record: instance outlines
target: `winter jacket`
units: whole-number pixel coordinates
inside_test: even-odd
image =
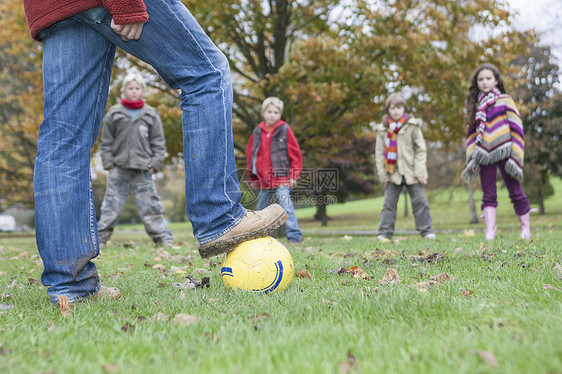
[[[157,170],[162,169],[166,151],[162,123],[154,108],[145,104],[136,117],[132,118],[128,111],[120,103],[111,107],[104,119],[101,143],[101,155],[104,169],[109,170],[115,165],[123,168],[147,170],[149,164]]]
[[[298,142],[292,130],[288,124],[283,121],[278,121],[272,129],[268,128],[263,121],[254,130],[249,140],[246,150],[248,176],[250,181],[257,181],[259,189],[272,189],[280,186],[289,184],[290,179],[298,180],[302,170],[302,156]]]
[[[426,165],[426,145],[421,128],[423,123],[421,119],[410,117],[402,127],[397,136],[397,159],[395,171],[391,174],[388,174],[385,169],[385,160],[384,155],[385,141],[388,131],[386,116],[384,116],[382,123],[376,125],[373,129],[377,132],[375,156],[376,154],[376,165],[379,178],[382,183],[389,182],[399,185],[402,184],[403,176],[408,186],[419,182],[416,178],[422,178],[427,179],[428,175]]]
[[[26,17],[32,38],[40,41],[37,35],[41,31],[47,27],[86,10],[98,7],[104,7],[112,16],[115,23],[119,25],[133,23],[140,23],[147,22],[149,17],[143,0],[74,0],[70,1],[58,0],[23,0]]]

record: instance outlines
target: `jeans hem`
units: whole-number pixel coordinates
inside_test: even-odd
[[[213,235],[209,238],[204,239],[202,240],[198,240],[199,245],[200,244],[204,244],[212,241],[224,235],[232,229],[239,223],[240,223],[246,214],[246,209],[244,209],[243,212],[240,217],[234,219],[232,224],[227,227],[223,230],[218,233]]]

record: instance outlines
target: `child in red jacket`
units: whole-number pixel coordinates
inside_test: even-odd
[[[283,107],[283,102],[277,97],[268,97],[262,104],[263,121],[256,127],[250,137],[246,150],[248,175],[250,179],[251,187],[255,190],[259,190],[257,209],[263,209],[272,203],[273,195],[277,197],[279,203],[285,210],[289,216],[285,224],[287,239],[291,242],[302,242],[302,233],[299,227],[290,193],[291,189],[296,185],[302,170],[302,156],[298,142],[290,126],[281,119]]]

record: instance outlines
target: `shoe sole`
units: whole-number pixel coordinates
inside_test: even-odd
[[[210,243],[204,243],[199,246],[199,252],[202,258],[206,258],[230,252],[240,243],[246,241],[266,236],[270,233],[278,228],[285,223],[288,218],[287,212],[283,211],[281,215],[277,217],[267,225],[259,229],[249,232],[240,234]]]

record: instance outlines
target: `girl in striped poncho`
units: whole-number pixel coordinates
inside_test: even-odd
[[[498,167],[506,186],[512,203],[521,224],[520,238],[525,239],[531,238],[529,213],[530,209],[529,202],[521,186],[523,175],[524,143],[523,126],[517,109],[511,97],[505,93],[504,86],[498,68],[491,64],[483,64],[477,68],[471,79],[466,101],[467,147],[467,165],[461,176],[468,182],[472,182],[479,174],[483,193],[482,206],[486,228],[486,240],[494,240],[496,233],[496,210],[497,206],[496,175]]]

